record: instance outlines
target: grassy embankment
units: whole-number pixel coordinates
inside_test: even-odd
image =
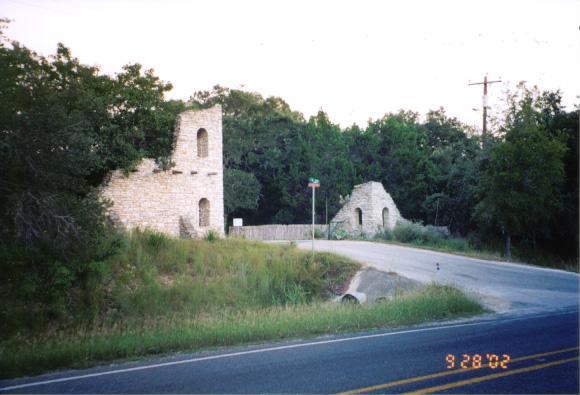
[[[65,319],[40,331],[16,333],[0,342],[0,376],[4,378],[68,367],[82,367],[117,359],[124,359],[175,351],[189,351],[254,342],[413,324],[426,321],[480,313],[483,309],[456,289],[433,285],[387,302],[370,306],[339,305],[325,302],[352,276],[358,267],[355,262],[330,254],[317,254],[314,258],[290,245],[278,246],[233,239],[209,241],[174,240],[154,234],[138,232],[129,237],[119,253],[109,259],[100,283],[93,288],[91,298],[98,301],[98,311],[91,320]]]

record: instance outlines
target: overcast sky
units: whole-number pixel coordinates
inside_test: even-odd
[[[169,98],[187,99],[194,91],[211,89],[216,84],[258,92],[265,96],[278,95],[307,117],[322,109],[344,127],[357,123],[363,127],[369,118],[375,119],[403,108],[423,113],[441,106],[467,124],[481,126],[481,112],[472,109],[481,107],[482,87],[468,87],[469,82],[479,82],[487,72],[491,80],[500,78],[505,82],[490,86],[490,105],[496,110],[501,107],[502,92],[523,80],[542,89],[561,89],[569,109],[580,100],[580,0],[474,1],[298,1],[213,1],[165,1],[0,0],[0,16],[14,19],[6,34],[44,55],[55,53],[57,42],[63,42],[84,63],[99,65],[104,73],[119,72],[123,64],[139,62],[175,86]]]

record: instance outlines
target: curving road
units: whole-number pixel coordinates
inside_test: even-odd
[[[563,271],[513,263],[483,260],[456,255],[388,244],[360,241],[337,241],[315,240],[315,251],[327,251],[347,256],[364,264],[382,271],[393,271],[402,276],[425,283],[433,281],[454,285],[477,297],[488,307],[497,312],[530,312],[549,311],[564,308],[577,308],[579,304],[579,278],[578,274]],[[311,249],[311,241],[300,241],[296,244],[303,249]]]

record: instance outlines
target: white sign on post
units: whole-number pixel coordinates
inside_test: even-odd
[[[243,225],[243,219],[241,218],[234,218],[233,221],[233,226],[236,227],[242,227]]]

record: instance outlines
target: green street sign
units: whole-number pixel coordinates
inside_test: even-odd
[[[311,183],[318,183],[319,185],[320,181],[319,180],[313,177],[311,177],[307,180]]]

